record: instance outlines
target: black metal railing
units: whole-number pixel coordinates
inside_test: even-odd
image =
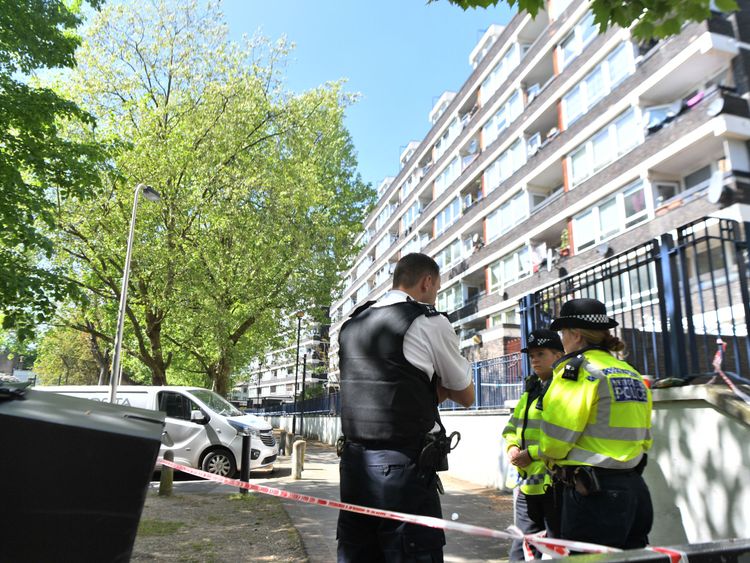
[[[748,335],[750,316],[750,300],[748,286],[749,255],[747,237],[750,227],[727,219],[703,218],[573,274],[523,297],[520,301],[523,348],[530,330],[547,326],[558,314],[563,303],[571,298],[589,297],[601,300],[620,325],[614,331],[627,345],[627,360],[642,373],[659,379],[669,377],[688,379],[713,374],[718,361],[724,371],[740,379],[750,379],[750,342]],[[476,394],[473,409],[505,408],[507,401],[519,398],[529,367],[523,354],[516,353],[473,363],[471,368]],[[340,409],[339,396],[334,394],[298,402],[298,413],[339,415]],[[256,411],[267,414],[292,414],[295,407],[291,403]],[[454,410],[463,408],[451,401],[445,401],[440,410]]]
[[[626,343],[628,350],[627,360],[643,373],[659,378],[676,377],[687,379],[713,373],[717,354],[721,356],[723,369],[747,376],[750,356],[750,343],[747,338],[750,315],[747,283],[748,255],[746,236],[737,222],[724,219],[704,218],[683,226],[654,240],[568,276],[520,299],[524,347],[527,333],[536,328],[546,327],[559,312],[562,303],[573,298],[590,297],[604,301],[608,311],[620,324],[614,331]]]
[[[471,410],[502,408],[506,406],[506,401],[517,400],[522,392],[523,384],[522,358],[520,353],[514,353],[499,357],[472,363],[472,374],[475,390],[475,400]],[[441,410],[454,410],[465,408],[450,400],[448,400],[441,404]]]
[[[471,409],[485,409],[504,408],[507,400],[515,400],[519,398],[523,388],[522,362],[520,352],[473,363],[471,367],[473,380],[475,387],[475,402]],[[274,415],[311,414],[340,415],[340,400],[338,392],[297,402],[297,409],[295,414],[294,404],[290,403],[245,411],[259,414]],[[441,410],[455,410],[465,408],[447,399],[440,407]]]

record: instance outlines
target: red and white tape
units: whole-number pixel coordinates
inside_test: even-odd
[[[567,556],[569,550],[591,553],[606,553],[622,551],[611,547],[588,543],[540,537],[536,535],[525,536],[516,526],[509,527],[509,532],[432,517],[373,508],[300,494],[279,489],[220,476],[160,458],[156,463],[190,474],[222,484],[309,504],[328,507],[360,514],[384,518],[445,530],[451,530],[471,535],[501,539],[522,539],[555,557]]]

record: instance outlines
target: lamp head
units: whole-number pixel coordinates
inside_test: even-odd
[[[295,314],[295,316],[299,319],[303,318],[305,314],[304,311],[297,311]]]
[[[145,198],[153,202],[157,202],[161,200],[161,196],[155,189],[148,185],[140,184],[142,192]]]

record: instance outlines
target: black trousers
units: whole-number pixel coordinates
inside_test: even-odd
[[[340,493],[342,501],[371,507],[443,518],[437,489],[437,477],[435,472],[421,473],[416,466],[418,450],[396,449],[371,449],[359,444],[347,442],[342,451],[340,466]],[[337,529],[338,563],[359,562],[417,562],[442,563],[443,559],[444,531],[345,511],[340,511]]]
[[[546,530],[548,537],[558,537],[560,524],[560,503],[555,500],[553,491],[551,486],[546,493],[539,495],[527,495],[518,490],[515,494],[514,503],[515,525],[526,534],[532,534]],[[523,540],[513,540],[509,554],[509,561],[524,561]],[[541,559],[542,554],[532,547],[537,559]]]
[[[648,542],[648,535],[653,523],[653,507],[649,491],[645,482],[637,471],[623,473],[596,472],[602,491],[588,496],[583,496],[576,492],[574,488],[566,487],[563,492],[561,538],[605,545],[623,549],[644,548]]]

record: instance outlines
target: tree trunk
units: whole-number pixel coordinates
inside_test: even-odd
[[[167,381],[166,372],[171,362],[171,355],[170,353],[165,361],[161,339],[162,320],[160,315],[151,311],[146,311],[146,334],[149,340],[150,348],[150,354],[146,362],[152,373],[152,385],[167,385]]]
[[[229,393],[231,389],[230,373],[231,369],[231,362],[228,351],[223,351],[218,361],[209,368],[208,375],[212,382],[215,392],[222,396],[226,397]]]
[[[110,381],[110,374],[111,370],[110,359],[110,348],[106,347],[104,348],[100,345],[99,338],[96,336],[93,324],[88,320],[86,324],[89,329],[88,333],[91,352],[94,360],[99,370],[99,385],[102,385]]]

